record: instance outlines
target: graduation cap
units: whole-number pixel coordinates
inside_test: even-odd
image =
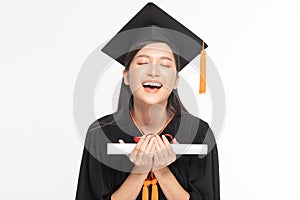
[[[179,56],[180,67],[179,72],[201,52],[200,61],[200,80],[199,93],[206,93],[206,55],[205,48],[207,48],[207,44],[195,34],[175,19],[153,3],[147,3],[113,38],[112,38],[102,49],[102,51],[120,63],[125,66],[125,60],[126,54],[132,50],[138,44],[151,41],[156,42],[165,42],[170,46],[174,53]]]

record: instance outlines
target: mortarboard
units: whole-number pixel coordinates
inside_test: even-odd
[[[120,63],[125,66],[125,58],[127,53],[131,51],[135,44],[136,44],[148,41],[159,41],[167,43],[179,57],[180,67],[179,72],[201,52],[200,61],[200,80],[199,93],[205,93],[206,89],[206,55],[205,48],[207,48],[207,44],[195,34],[167,13],[153,3],[148,3],[112,38],[102,49],[102,51]]]

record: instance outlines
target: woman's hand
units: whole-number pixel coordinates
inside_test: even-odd
[[[179,144],[179,143],[176,139],[175,137],[174,140],[173,138],[170,144]]]
[[[162,139],[158,136],[160,135],[156,135],[155,138],[156,138],[155,149],[153,160],[153,164],[152,171],[158,170],[168,166],[169,165],[176,160],[176,155],[167,139],[163,134]],[[178,144],[178,143],[175,138],[172,141],[173,144]]]
[[[155,137],[151,136],[143,136],[139,141],[132,152],[129,155],[129,159],[135,166],[132,171],[134,173],[147,173],[151,170],[153,163],[153,158],[155,149],[155,145],[156,141]],[[118,141],[122,144],[124,144],[124,140],[120,140]]]

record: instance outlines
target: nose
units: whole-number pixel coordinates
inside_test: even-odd
[[[149,66],[149,67],[147,75],[154,77],[159,76],[159,69],[158,64],[155,63],[151,63]]]

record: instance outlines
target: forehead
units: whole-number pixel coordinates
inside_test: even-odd
[[[163,54],[173,55],[173,51],[172,50],[166,43],[156,42],[155,43],[151,43],[146,45],[142,48],[141,49],[137,54],[138,55],[145,53]]]

